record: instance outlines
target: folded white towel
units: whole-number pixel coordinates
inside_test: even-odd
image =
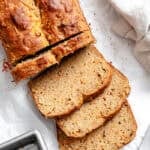
[[[119,19],[113,24],[112,28],[115,33],[125,38],[135,41],[135,44],[134,53],[137,59],[144,67],[149,73],[150,71],[150,0],[109,0],[112,5],[115,9],[120,15],[121,16],[117,18]]]

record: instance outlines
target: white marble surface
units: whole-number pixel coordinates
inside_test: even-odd
[[[112,32],[110,28],[113,21],[117,17],[113,10],[106,0],[81,0],[81,4],[87,18],[91,25],[92,30],[97,40],[97,47],[101,51],[108,61],[112,61],[113,64],[118,68],[129,78],[132,89],[129,99],[129,103],[130,103],[136,118],[138,125],[138,130],[137,135],[135,139],[132,143],[125,147],[125,150],[136,150],[141,141],[142,137],[146,131],[147,127],[150,123],[150,116],[149,118],[150,110],[150,74],[147,74],[136,60],[133,55],[133,43],[117,36]],[[23,82],[16,86],[12,81],[11,75],[7,72],[2,72],[2,63],[5,56],[2,49],[0,52],[0,130],[0,143],[5,141],[13,137],[23,133],[32,129],[38,129],[41,133],[44,139],[47,144],[49,150],[57,150],[57,146],[55,126],[54,122],[51,120],[45,120],[36,109],[31,99],[26,86],[26,82]]]

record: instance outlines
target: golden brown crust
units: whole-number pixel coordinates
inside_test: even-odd
[[[63,57],[88,44],[93,40],[90,30],[82,11],[79,4],[79,0],[17,0],[0,0],[0,38],[5,49],[8,59],[9,63],[13,66],[18,65],[11,71],[16,81],[18,81],[27,78],[36,74],[48,67],[60,61]],[[28,56],[34,56],[38,52],[50,45],[58,43],[67,40],[68,41],[61,45],[54,47],[53,52],[57,57],[55,61],[53,57],[51,61],[45,53],[43,57],[42,56],[36,57],[35,60],[29,60],[26,62],[21,60],[27,60]],[[85,31],[90,31],[82,37],[79,35]],[[42,62],[42,67],[38,65],[38,61]],[[67,38],[71,38],[74,40],[69,40]],[[32,66],[29,69],[28,65]]]
[[[55,57],[51,52],[52,51],[49,51],[45,53],[34,58],[35,59],[30,59],[27,61],[23,62],[19,64],[15,67],[13,67],[12,72],[13,77],[16,82],[20,82],[18,81],[25,79],[29,77],[32,77],[37,74],[44,70],[48,67],[58,63]]]
[[[41,14],[43,29],[50,44],[53,44],[60,41],[79,33],[86,30],[89,30],[89,27],[84,16],[80,7],[79,2],[78,0],[36,0],[37,6],[39,7]]]
[[[60,44],[48,51],[43,54],[40,55],[32,59],[30,59],[19,64],[12,68],[12,74],[16,82],[20,81],[21,80],[25,79],[29,77],[32,77],[37,74],[49,67],[59,62],[63,57],[68,55],[68,54],[72,53],[77,50],[86,46],[94,41],[94,39],[90,32],[89,31],[82,33],[72,38],[71,39]]]
[[[55,55],[57,60],[60,61],[63,57],[75,52],[75,51],[87,46],[90,44],[95,42],[95,40],[93,36],[90,31],[91,30],[86,30],[88,31],[85,31],[78,35],[66,41],[58,46],[54,47],[52,50],[53,54]]]
[[[130,92],[130,88],[128,80],[125,76],[112,66],[112,79],[109,85],[104,89],[103,94],[100,90],[100,92],[97,97],[91,98],[90,98],[89,102],[82,105],[80,109],[66,116],[60,117],[60,118],[56,120],[56,122],[61,130],[69,137],[75,138],[79,138],[83,137],[87,134],[98,128],[104,124],[110,118],[120,110],[122,106],[126,101],[126,99]],[[73,123],[76,122],[75,124]]]
[[[38,9],[35,5],[33,0],[0,0],[0,38],[5,49],[9,60],[11,64],[12,64],[25,57],[28,55],[31,55],[47,46],[48,46],[48,42],[43,32],[42,33],[40,13]]]

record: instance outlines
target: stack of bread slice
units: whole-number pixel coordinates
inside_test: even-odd
[[[55,66],[39,76],[29,82],[29,87],[34,100],[37,107],[42,114],[47,118],[55,118],[57,125],[59,146],[60,150],[117,150],[123,146],[131,141],[134,137],[136,133],[136,122],[133,115],[127,100],[126,100],[130,92],[130,88],[128,80],[122,73],[104,59],[102,55],[92,44],[78,51],[74,54],[66,58],[62,61],[60,65]]]
[[[102,126],[103,127],[98,128],[84,137],[82,138],[73,138],[67,137],[59,128],[58,131],[58,138],[60,150],[117,150],[124,146],[124,145],[128,143],[134,138],[136,130],[136,123],[130,107],[128,103],[124,103],[120,111],[110,120]]]
[[[60,150],[117,150],[131,141],[134,137],[136,133],[136,123],[130,107],[126,99],[130,92],[130,88],[128,80],[122,73],[109,63],[105,59],[99,51],[94,47],[94,38],[80,7],[78,0],[0,0],[0,37],[8,58],[11,67],[11,71],[15,81],[17,82],[30,77],[36,77],[29,81],[29,87],[34,101],[38,109],[45,118],[55,118],[57,125],[59,146]]]

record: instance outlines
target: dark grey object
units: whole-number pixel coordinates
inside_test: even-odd
[[[37,131],[31,131],[29,132],[28,132],[17,137],[4,143],[0,144],[0,150],[47,150],[47,148],[42,138],[41,134]]]

